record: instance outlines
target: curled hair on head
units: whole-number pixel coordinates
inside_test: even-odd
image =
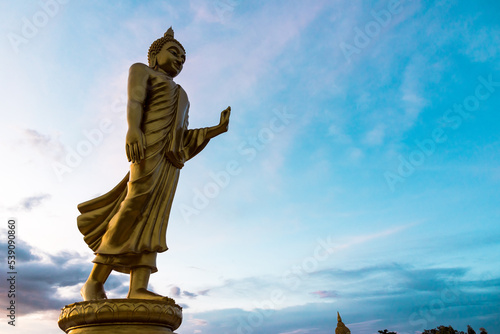
[[[156,64],[156,56],[160,51],[164,45],[165,44],[170,41],[176,43],[185,53],[185,50],[181,43],[174,38],[174,32],[171,26],[164,35],[164,36],[158,39],[152,43],[149,49],[148,54],[148,63],[151,68],[154,68]]]

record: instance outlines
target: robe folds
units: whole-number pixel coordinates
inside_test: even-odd
[[[156,264],[156,253],[167,251],[166,233],[171,207],[179,177],[180,170],[186,161],[192,158],[204,148],[208,142],[206,128],[187,130],[189,102],[184,89],[163,73],[151,70],[148,80],[147,94],[143,107],[141,129],[145,136],[146,146],[144,159],[139,163],[131,164],[130,171],[114,189],[99,197],[77,205],[81,214],[77,219],[77,225],[86,242],[96,255],[94,262],[110,265],[117,271],[129,273],[131,268],[141,266],[149,266],[153,272],[157,271]]]

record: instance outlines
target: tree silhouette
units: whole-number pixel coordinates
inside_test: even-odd
[[[473,328],[469,325],[467,325],[467,334],[476,334],[476,333]]]
[[[469,325],[467,327],[467,332],[455,330],[452,326],[438,326],[437,328],[433,329],[427,329],[422,332],[422,334],[476,334],[475,330]],[[378,333],[383,334],[397,334],[397,332],[389,331],[386,329],[382,330],[379,330]],[[488,333],[485,328],[480,328],[480,334],[488,334]]]
[[[453,329],[452,326],[447,326],[449,327],[444,326],[440,326],[435,329],[425,330],[424,331],[422,334],[466,334],[462,331],[458,331]]]

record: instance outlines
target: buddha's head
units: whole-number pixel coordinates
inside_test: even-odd
[[[177,76],[181,71],[186,58],[185,50],[181,43],[175,39],[173,29],[170,27],[163,37],[160,38],[153,42],[149,49],[148,56],[148,62],[150,67],[164,72],[170,76],[173,77]]]

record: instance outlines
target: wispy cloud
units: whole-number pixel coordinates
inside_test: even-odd
[[[426,66],[429,60],[420,55],[415,55],[410,61],[404,70],[403,79],[400,89],[401,99],[403,106],[404,113],[401,118],[399,126],[402,130],[409,130],[415,123],[423,109],[423,108],[429,104],[424,95],[425,93],[424,87],[422,87],[426,73],[422,71],[422,67]]]
[[[194,299],[199,296],[206,296],[210,290],[208,289],[197,292],[199,293],[191,292],[186,290],[182,290],[180,287],[176,286],[170,288],[170,292],[169,296],[174,297],[186,297],[190,299]]]
[[[42,156],[51,158],[57,160],[62,159],[66,152],[66,150],[58,138],[50,135],[44,134],[34,129],[24,129],[24,137],[20,140],[23,140],[37,150]]]
[[[11,208],[15,210],[19,208],[21,210],[27,211],[31,211],[34,208],[40,205],[47,200],[51,198],[51,194],[42,194],[40,195],[32,196],[22,199],[19,203],[17,207]]]
[[[194,298],[198,296],[196,293],[193,293],[188,291],[184,291],[182,292],[183,296],[185,296],[189,298]]]
[[[319,290],[321,291],[317,291],[311,292],[311,294],[316,295],[320,298],[335,298],[339,297],[339,295],[337,291],[331,291]]]
[[[356,245],[362,244],[372,240],[389,236],[400,232],[410,228],[419,224],[417,221],[413,223],[405,224],[388,228],[381,231],[376,232],[369,234],[365,234],[359,235],[352,237],[350,241],[335,246],[335,250],[341,250],[350,248]]]
[[[181,289],[179,287],[175,286],[170,289],[170,295],[173,297],[179,297],[181,294]]]
[[[206,320],[202,319],[192,318],[194,319],[188,319],[189,322],[196,326],[207,326],[208,324],[208,322]]]

